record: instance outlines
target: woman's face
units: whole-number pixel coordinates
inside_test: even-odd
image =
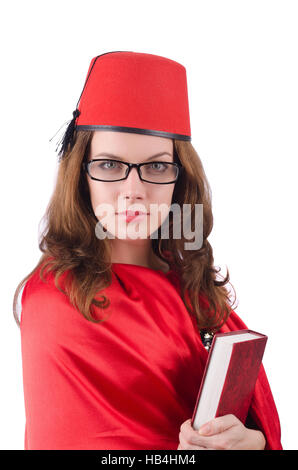
[[[132,168],[126,180],[107,182],[92,180],[88,174],[87,178],[93,211],[103,227],[116,238],[147,238],[158,229],[168,215],[172,199],[175,183],[167,184],[154,184],[140,180],[136,168]],[[96,131],[92,139],[88,161],[95,159],[102,159],[123,161],[128,163],[163,162],[173,162],[173,139],[131,133],[108,131]],[[145,215],[129,218],[125,215],[119,213],[128,210],[145,212]],[[116,166],[113,162],[104,164],[104,171],[109,171]],[[157,164],[153,166],[154,170],[164,168]]]

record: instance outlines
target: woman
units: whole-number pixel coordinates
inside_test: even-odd
[[[247,327],[231,308],[229,292],[225,286],[229,280],[229,273],[221,282],[218,278],[208,237],[212,229],[211,192],[201,161],[191,143],[185,69],[181,64],[159,56],[115,50],[92,59],[80,99],[62,142],[56,186],[46,213],[46,227],[39,245],[43,254],[37,266],[18,286],[14,300],[14,313],[17,320],[16,302],[22,288],[20,328],[21,332],[24,392],[26,416],[25,449],[281,449],[279,418],[264,370],[262,365],[245,426],[234,415],[225,415],[194,431],[190,422],[208,354],[201,339],[202,333],[226,332]],[[193,218],[197,207],[203,207],[201,224],[189,220],[184,213],[171,212],[171,207],[185,208],[188,204]],[[201,245],[191,245],[189,232],[195,233],[201,228]],[[176,228],[184,226],[179,236],[173,236]]]

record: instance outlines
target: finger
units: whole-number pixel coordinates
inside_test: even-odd
[[[204,424],[198,431],[200,435],[209,436],[221,433],[236,425],[240,422],[236,416],[231,414],[230,414],[219,417],[213,419],[207,423]]]
[[[223,450],[231,448],[234,441],[234,432],[231,430],[234,428],[229,428],[229,429],[217,434],[212,435],[208,436],[203,436],[197,435],[197,440],[193,439],[191,443],[193,445],[197,445],[207,448],[205,449]]]
[[[191,418],[189,418],[189,419],[183,422],[180,428],[181,431],[186,431],[192,429],[193,429],[190,423],[191,423]]]
[[[206,448],[202,446],[198,445],[197,445],[186,440],[182,434],[180,432],[179,436],[179,440],[180,440],[178,448],[178,450],[206,450]]]
[[[195,430],[191,425],[191,419],[188,419],[181,425],[180,430],[179,438],[181,443],[181,439],[185,443],[196,446],[196,448],[208,448],[209,446],[209,442],[207,438],[207,442],[202,435],[200,437],[198,430]]]
[[[183,436],[185,440],[190,442],[193,435],[196,431],[194,429],[191,425],[191,418],[182,423],[182,424],[180,428],[180,432]]]
[[[198,431],[195,431],[190,437],[188,442],[192,445],[194,445],[208,449],[213,447],[214,443],[213,439],[215,438],[212,436],[204,436],[199,434]]]

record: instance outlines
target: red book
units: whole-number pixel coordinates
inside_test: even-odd
[[[192,427],[197,430],[204,424],[215,417],[222,416],[228,414],[234,414],[244,425],[246,420],[263,356],[268,337],[260,333],[246,329],[242,330],[215,334],[213,340],[207,361],[191,422]]]

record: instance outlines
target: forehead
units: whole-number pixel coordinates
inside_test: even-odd
[[[95,131],[91,141],[90,152],[90,159],[94,158],[99,153],[108,152],[130,161],[147,158],[157,153],[166,152],[173,156],[173,140],[168,138],[133,133],[109,131]]]

